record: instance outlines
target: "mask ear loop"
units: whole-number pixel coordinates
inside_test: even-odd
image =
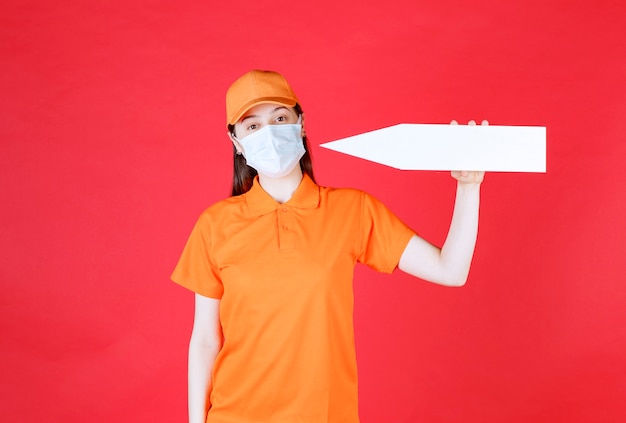
[[[242,152],[237,145],[238,144],[239,144],[239,141],[234,133],[235,132],[228,132],[229,137],[234,146],[235,146],[237,156],[238,155],[242,155]],[[235,144],[236,142],[237,144]]]
[[[302,125],[302,114],[299,114],[299,116],[296,124]],[[302,138],[306,137],[306,132],[303,127],[302,130]]]

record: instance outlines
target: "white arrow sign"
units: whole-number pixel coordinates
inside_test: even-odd
[[[535,126],[483,126],[428,124],[400,124],[322,144],[326,148],[399,169],[406,170],[474,170],[516,172],[546,172],[546,128]]]

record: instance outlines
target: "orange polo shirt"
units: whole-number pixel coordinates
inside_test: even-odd
[[[261,188],[257,179],[249,192],[214,204],[201,215],[191,234],[172,277],[175,282],[201,295],[220,299],[220,317],[225,341],[213,367],[213,386],[207,423],[358,423],[357,376],[353,327],[353,272],[356,261],[389,274],[396,268],[404,248],[414,233],[381,203],[361,190],[318,187],[306,174],[290,201],[279,204]]]

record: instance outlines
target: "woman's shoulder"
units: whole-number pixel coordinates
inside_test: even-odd
[[[348,202],[359,201],[364,197],[369,195],[364,191],[360,189],[349,187],[334,187],[320,186],[320,193],[322,197],[326,199],[334,202],[341,201],[350,201]]]
[[[338,197],[361,196],[370,196],[372,195],[362,189],[351,187],[324,186],[320,186],[320,192],[326,193],[328,195],[333,195]]]
[[[207,218],[211,220],[218,220],[228,216],[237,215],[236,211],[242,208],[245,203],[244,195],[242,195],[225,198],[214,203],[205,208],[201,214],[201,218]]]
[[[324,187],[320,186],[320,191],[322,198],[325,198],[329,203],[339,203],[360,204],[364,206],[382,204],[376,196],[369,193],[368,192],[358,188],[348,187]]]

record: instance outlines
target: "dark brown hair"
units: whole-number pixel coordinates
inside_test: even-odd
[[[234,144],[233,146],[233,158],[234,168],[232,190],[232,196],[240,195],[250,190],[253,184],[254,179],[258,172],[253,168],[247,165],[244,157],[242,154],[238,154]],[[303,138],[305,153],[300,160],[300,166],[304,174],[306,174],[315,182],[313,171],[312,161],[307,137],[306,134]],[[296,104],[293,109],[298,115],[302,115],[302,109],[300,105]],[[228,131],[232,134],[234,134],[234,125],[228,125]]]

